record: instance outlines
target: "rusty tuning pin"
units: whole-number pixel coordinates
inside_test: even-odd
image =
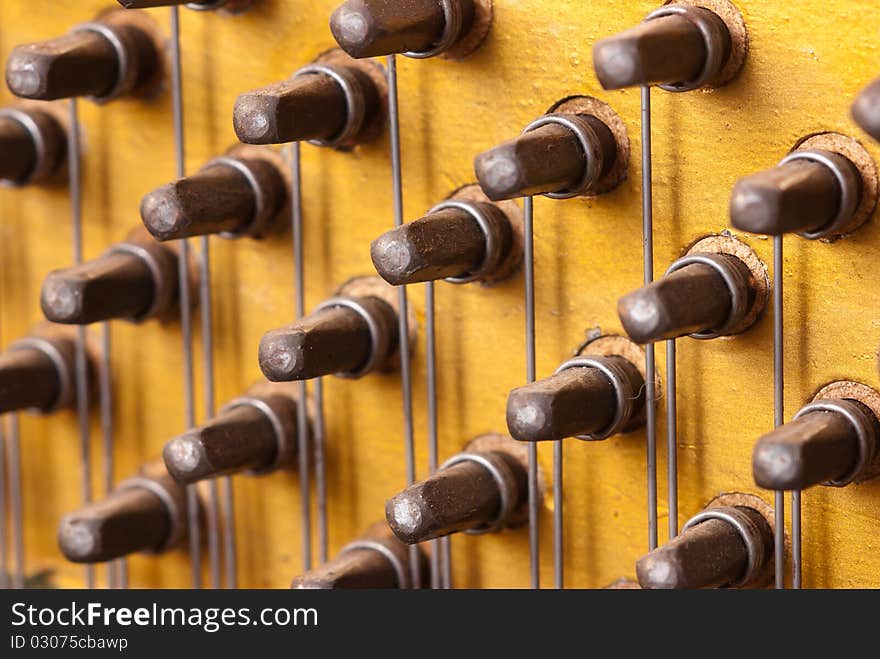
[[[87,96],[98,102],[106,102],[126,95],[143,93],[153,86],[161,72],[161,58],[155,35],[146,31],[143,22],[131,20],[123,10],[105,13],[98,20],[78,25],[65,35],[45,41],[16,47],[11,53],[7,63],[6,78],[9,89],[19,97],[40,100],[51,100]]]
[[[57,177],[64,170],[66,151],[66,131],[59,121],[48,111],[29,106],[0,108],[0,173],[0,183],[17,187],[34,183],[42,183]]]
[[[630,430],[641,423],[645,409],[645,381],[638,369],[627,359],[621,356],[584,355],[567,361],[561,365],[553,376],[515,389],[509,394],[507,404],[507,424],[512,438],[523,441],[557,440],[572,436],[589,440],[601,440],[625,430]]]
[[[104,500],[88,504],[62,518],[58,532],[58,544],[65,557],[72,562],[91,563],[108,561],[137,552],[162,553],[179,545],[185,537],[187,520],[185,488],[168,475],[160,460],[147,464],[139,475],[124,481]]]
[[[276,229],[283,218],[283,211],[288,204],[288,187],[274,153],[260,148],[243,147],[208,162],[196,173],[164,185],[146,195],[141,201],[140,212],[144,225],[154,238],[163,241],[202,235],[219,234],[225,237],[249,236],[259,238]]]
[[[618,313],[626,332],[633,341],[644,344],[688,335],[700,339],[708,339],[731,334],[741,330],[754,306],[756,295],[756,282],[751,270],[742,260],[731,254],[693,252],[674,262],[663,277],[621,298],[618,303]]]
[[[371,257],[376,270],[383,279],[394,286],[443,279],[451,283],[466,283],[476,281],[488,283],[500,280],[515,268],[521,254],[514,238],[513,219],[502,206],[486,201],[473,201],[452,198],[436,205],[423,217],[382,234],[371,245]]]
[[[180,0],[118,0],[119,4],[128,9],[139,9],[161,7],[179,6],[183,5],[190,9],[197,11],[209,11],[220,10],[227,13],[239,13],[244,11],[251,7],[256,0],[204,0],[200,1]]]
[[[313,63],[298,70],[290,79],[242,94],[236,101],[233,113],[234,129],[240,141],[247,144],[276,144],[308,140],[315,145],[345,148],[366,142],[380,135],[385,120],[387,88],[382,71],[371,61],[360,62],[352,59],[338,49],[322,56]]]
[[[590,114],[577,114],[554,112],[543,116],[529,124],[520,136],[499,145],[475,157],[474,164],[476,176],[483,191],[490,200],[496,201],[531,195],[543,194],[552,198],[567,198],[591,193],[599,180],[609,174],[618,157],[618,147],[614,136],[605,122]]]
[[[353,58],[365,58],[397,53],[416,58],[425,58],[445,54],[461,58],[476,48],[485,36],[491,19],[489,12],[480,13],[475,0],[348,0],[334,11],[330,19],[330,29],[338,45]]]
[[[268,383],[264,382],[254,386],[245,394],[228,402],[215,416],[204,424],[168,441],[163,450],[163,457],[167,470],[179,483],[191,484],[206,479],[245,471],[252,474],[268,473],[289,465],[296,455],[298,446],[297,403],[298,392],[289,385]]]
[[[776,235],[795,232],[808,239],[824,238],[845,233],[852,224],[861,199],[862,179],[858,169],[848,158],[838,153],[819,149],[793,151],[774,168],[742,178],[734,186],[730,203],[730,218],[734,227],[757,234]]]
[[[295,578],[290,587],[294,589],[354,589],[358,588],[383,589],[412,589],[410,577],[411,572],[409,548],[397,539],[385,523],[377,521],[362,536],[345,546],[334,559]],[[422,573],[427,573],[428,568],[425,554],[420,548],[417,553]]]
[[[593,48],[594,69],[598,79],[604,89],[617,89],[634,86],[657,84],[667,91],[680,92],[696,89],[715,83],[727,65],[733,51],[730,31],[722,18],[706,8],[683,4],[670,4],[651,12],[642,23],[622,33],[596,41]]]
[[[880,141],[880,77],[873,81],[864,89],[860,92],[852,106],[851,111],[853,120],[867,133],[876,140]]]
[[[0,356],[0,413],[29,409],[41,413],[49,413],[62,408],[72,407],[75,402],[75,374],[76,352],[74,339],[67,332],[54,331],[32,335],[14,342]],[[87,375],[89,387],[94,388],[96,372],[93,356],[87,352]]]
[[[457,454],[447,461],[431,476],[413,484],[386,502],[386,518],[395,535],[404,543],[413,544],[463,531],[473,533],[492,532],[522,524],[525,520],[528,495],[526,467],[519,455],[499,447],[493,450],[473,449]]]
[[[778,427],[758,440],[754,449],[752,463],[755,482],[761,487],[776,490],[801,490],[817,484],[822,484],[840,487],[869,478],[876,472],[880,449],[880,423],[873,411],[859,401],[841,398],[815,400],[801,409],[790,422]]]
[[[288,326],[267,332],[262,338],[259,348],[260,369],[271,382],[284,382],[308,379],[333,374],[345,377],[357,378],[372,372],[391,368],[398,355],[398,310],[392,302],[376,294],[374,290],[365,289],[348,293],[342,290],[339,295],[324,301],[307,316]],[[377,278],[362,278],[370,283]],[[389,288],[380,279],[381,287]]]
[[[97,258],[79,265],[50,272],[44,280],[41,295],[41,306],[46,318],[52,322],[81,325],[112,319],[126,319],[138,322],[151,318],[168,319],[178,312],[178,276],[177,253],[174,248],[156,242],[141,229],[136,229],[125,242],[115,244]]]
[[[720,506],[706,508],[688,521],[678,536],[639,559],[636,565],[637,577],[642,589],[686,589],[759,586],[767,574],[767,568],[773,557],[774,535],[770,525],[762,513],[748,506]]]

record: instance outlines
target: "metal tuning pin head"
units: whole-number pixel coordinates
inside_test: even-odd
[[[288,187],[278,166],[268,157],[258,157],[252,148],[249,153],[231,153],[208,162],[196,173],[160,187],[146,195],[141,202],[140,212],[144,225],[154,238],[163,241],[203,235],[220,234],[226,237],[238,237],[244,235],[260,237],[273,229],[288,201]]]
[[[644,413],[645,397],[645,381],[638,369],[628,360],[620,356],[594,356],[586,355],[564,362],[553,376],[513,390],[509,395],[507,403],[507,424],[512,438],[523,441],[557,440],[573,436],[583,439],[595,440],[604,439],[634,426]]]
[[[424,217],[384,233],[371,243],[371,257],[376,270],[383,279],[394,286],[443,279],[453,283],[490,280],[506,262],[513,247],[513,232],[510,219],[501,207],[493,203],[450,200],[436,206]]]
[[[880,77],[873,81],[863,90],[860,93],[853,104],[851,110],[852,117],[857,124],[867,133],[876,140],[880,141]]]
[[[49,413],[59,409],[73,406],[75,402],[75,345],[71,336],[57,332],[34,335],[13,342],[0,357],[0,413],[29,409],[41,413]],[[87,377],[90,390],[94,387],[96,374],[92,356],[87,353]]]
[[[354,589],[359,588],[382,589],[408,589],[413,587],[410,579],[411,569],[409,548],[397,539],[385,523],[379,522],[370,527],[364,535],[345,546],[334,559],[295,578],[290,587],[294,589]],[[422,574],[427,572],[427,558],[420,548],[417,552]]]
[[[544,194],[553,198],[566,198],[589,193],[599,179],[609,172],[617,157],[617,145],[613,135],[607,125],[593,115],[581,114],[551,113],[541,117],[529,125],[520,136],[499,145],[477,156],[474,161],[475,172],[481,188],[488,198],[495,201],[531,195]]]
[[[190,484],[209,478],[246,471],[252,474],[268,473],[289,465],[297,454],[297,393],[288,385],[261,383],[250,390],[244,395],[229,402],[208,422],[168,441],[163,449],[163,457],[167,470],[178,482]]]
[[[857,167],[845,156],[825,150],[795,150],[776,167],[741,179],[734,186],[730,206],[731,223],[738,229],[758,234],[777,235],[794,232],[811,239],[833,236],[842,233],[853,220],[861,199],[862,179]]]
[[[344,148],[367,142],[380,134],[385,115],[385,82],[379,69],[371,62],[359,62],[336,50],[324,55],[313,63],[298,70],[290,79],[242,94],[236,101],[233,113],[234,129],[240,141],[249,144],[277,144],[307,140],[316,145]]]
[[[180,6],[183,5],[190,9],[198,11],[206,11],[221,10],[228,13],[239,13],[249,8],[256,0],[203,0],[199,1],[181,0],[118,0],[119,4],[128,9],[140,9],[160,7]]]
[[[678,536],[639,559],[636,565],[637,577],[642,589],[686,589],[757,586],[773,556],[774,539],[772,529],[763,515],[755,509],[745,506],[720,506],[707,508],[687,522]]]
[[[6,78],[9,89],[19,97],[40,100],[50,100],[88,96],[99,102],[106,102],[126,95],[139,93],[151,86],[161,72],[161,58],[154,35],[147,33],[141,23],[129,19],[122,10],[105,14],[98,20],[78,25],[65,35],[46,41],[15,47],[7,62]]]
[[[686,5],[667,5],[653,12],[640,24],[619,34],[597,41],[593,48],[594,69],[598,80],[605,89],[613,89],[652,84],[658,84],[669,91],[687,91],[705,86],[718,76],[727,63],[732,50],[731,35],[723,20],[709,9]]]
[[[185,501],[185,488],[168,475],[161,464],[150,463],[141,475],[124,481],[104,500],[88,504],[61,519],[58,532],[58,544],[65,557],[72,562],[91,563],[107,561],[137,552],[161,553],[179,545],[185,535],[187,511]]]
[[[618,313],[625,330],[633,341],[643,344],[689,335],[695,338],[708,339],[733,333],[743,322],[752,307],[755,296],[755,283],[753,275],[745,263],[732,254],[690,253],[673,263],[662,278],[621,298],[618,303]]]
[[[44,280],[41,295],[41,307],[47,319],[56,323],[83,325],[111,319],[124,319],[140,321],[155,317],[165,319],[176,313],[178,305],[178,284],[177,253],[173,248],[156,242],[140,229],[132,233],[127,241],[114,245],[97,258],[79,265],[50,272]]]
[[[10,107],[0,109],[0,169],[0,183],[17,187],[33,183],[42,183],[52,179],[64,170],[66,151],[66,132],[59,121],[49,112],[31,107]]]
[[[761,487],[776,490],[801,490],[817,484],[843,486],[864,479],[880,453],[880,424],[874,413],[862,403],[849,399],[827,399],[814,401],[800,410],[793,420],[775,429],[758,440],[754,450],[752,463],[755,482]]]
[[[365,58],[398,53],[419,58],[431,57],[446,52],[468,34],[474,21],[474,1],[470,0],[348,0],[334,11],[330,19],[330,29],[338,45],[353,58]]]
[[[515,525],[528,498],[525,465],[511,453],[501,450],[464,452],[455,455],[427,479],[414,483],[386,502],[386,518],[395,535],[404,543],[413,544],[463,531],[488,532]]]
[[[308,379],[334,374],[346,377],[360,377],[383,367],[398,354],[398,312],[391,304],[375,296],[358,297],[337,297],[326,300],[309,315],[286,327],[267,332],[262,338],[259,349],[260,369],[271,382],[283,382]]]

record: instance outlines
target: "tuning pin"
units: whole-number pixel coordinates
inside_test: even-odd
[[[58,532],[59,547],[68,560],[80,563],[93,563],[107,561],[137,552],[161,553],[178,546],[185,536],[187,515],[185,489],[166,473],[161,463],[149,463],[142,474],[122,482],[106,499],[86,505],[61,519]]]
[[[386,502],[386,518],[395,535],[404,543],[413,544],[463,531],[478,532],[492,532],[521,523],[523,508],[528,500],[526,470],[525,465],[512,453],[505,450],[474,450],[457,454],[445,463],[431,476],[413,484]]]
[[[507,403],[507,424],[512,438],[523,441],[557,440],[572,436],[590,440],[604,439],[636,425],[644,413],[645,395],[645,381],[638,369],[626,358],[619,356],[594,356],[587,355],[564,362],[553,376],[515,389],[509,395]]]
[[[689,335],[694,338],[707,339],[732,334],[741,326],[752,309],[756,294],[756,285],[753,274],[744,262],[732,254],[717,254],[693,252],[675,261],[663,277],[621,298],[618,303],[618,313],[625,330],[633,341],[644,344]]]
[[[287,385],[260,383],[249,390],[246,394],[227,403],[214,417],[201,426],[192,429],[166,443],[163,452],[164,462],[169,472],[178,482],[189,484],[213,477],[246,471],[252,474],[269,473],[289,465],[296,455],[298,443],[297,424],[297,393]]]
[[[411,570],[409,548],[395,537],[385,523],[379,522],[370,527],[364,535],[344,547],[336,558],[295,578],[290,587],[294,589],[353,589],[357,588],[384,589],[412,589],[410,578]],[[422,574],[428,571],[427,559],[420,547],[417,552]]]
[[[180,0],[117,0],[125,9],[139,9],[176,6],[184,5],[188,8],[197,11],[206,11],[221,10],[226,13],[240,13],[251,7],[255,0],[204,0],[200,1]]]
[[[398,340],[398,312],[389,302],[374,295],[359,296],[341,296],[328,299],[319,305],[312,313],[289,326],[267,332],[262,338],[259,349],[260,369],[271,382],[283,382],[308,379],[332,374],[354,378],[385,368],[397,356]]]
[[[678,536],[639,559],[636,565],[639,584],[646,589],[686,589],[732,587],[753,587],[759,585],[773,556],[774,534],[765,517],[759,511],[747,506],[721,506],[706,508],[688,521]]]
[[[443,279],[452,283],[487,282],[499,279],[502,270],[507,270],[514,245],[511,221],[504,209],[494,203],[451,199],[434,206],[424,217],[384,233],[371,243],[371,257],[376,270],[383,279],[394,286]]]
[[[597,41],[593,48],[594,69],[598,79],[604,89],[617,89],[634,86],[656,84],[669,91],[682,92],[699,88],[715,82],[730,59],[732,50],[731,35],[726,24],[717,14],[703,7],[673,4],[662,7],[649,14],[641,24],[619,34]]]
[[[240,141],[249,144],[276,144],[308,140],[320,146],[349,147],[369,141],[380,133],[384,122],[386,89],[384,79],[373,63],[360,63],[337,50],[324,55],[315,62],[298,70],[290,79],[240,95],[236,101],[233,114],[234,129]]]
[[[165,319],[178,311],[178,276],[177,253],[173,248],[156,242],[141,230],[135,230],[128,239],[109,248],[102,256],[79,265],[50,272],[44,280],[41,295],[41,307],[47,319],[58,323],[83,325],[111,319],[127,319],[137,322],[155,317]]]
[[[194,174],[165,185],[147,194],[141,201],[140,213],[145,227],[157,240],[164,241],[202,235],[219,234],[229,238],[247,235],[258,238],[271,231],[282,219],[282,212],[288,202],[287,184],[278,166],[268,153],[264,155],[249,147],[248,150],[213,159]]]
[[[474,167],[480,186],[488,198],[495,201],[531,195],[543,194],[552,198],[566,198],[590,193],[600,179],[607,175],[617,159],[618,149],[614,136],[606,124],[593,115],[585,114],[551,113],[541,117],[527,126],[521,135],[475,157]]]
[[[840,398],[817,400],[802,408],[792,421],[778,427],[758,440],[754,450],[752,463],[755,482],[761,487],[776,490],[801,490],[820,483],[839,487],[865,479],[875,467],[874,463],[880,455],[880,425],[876,416],[870,409],[858,401]]]
[[[876,140],[880,140],[880,78],[877,78],[868,85],[857,97],[851,109],[851,113],[854,120],[863,130]]]
[[[791,153],[774,168],[741,179],[735,184],[730,204],[730,215],[733,226],[742,230],[760,234],[773,235],[796,232],[809,240],[842,234],[852,222],[860,202],[862,181],[859,171],[849,159],[840,154],[824,150],[799,150]]]
[[[456,47],[473,50],[482,38],[474,44],[462,44],[470,35],[475,24],[475,8],[473,0],[349,0],[334,11],[330,19],[330,29],[338,45],[353,58],[365,58],[398,53],[417,58],[426,58],[445,53]],[[460,58],[468,53],[457,53]]]
[[[0,173],[0,182],[7,185],[16,186],[45,182],[54,178],[64,169],[67,137],[64,128],[49,112],[31,107],[0,108]]]
[[[40,413],[49,413],[75,404],[75,375],[76,349],[72,338],[62,333],[54,332],[50,334],[33,335],[13,342],[0,357],[0,413],[30,409]],[[95,369],[91,355],[87,355],[87,376],[89,387],[93,387],[95,380]]]
[[[78,25],[65,35],[45,41],[16,47],[8,58],[6,76],[8,88],[19,97],[41,100],[51,100],[84,96],[91,96],[96,102],[106,102],[126,95],[139,93],[152,83],[161,71],[161,60],[155,36],[145,31],[141,22],[132,21],[120,10],[105,14],[98,20]]]

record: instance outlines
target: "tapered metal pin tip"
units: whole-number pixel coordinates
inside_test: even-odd
[[[334,11],[330,19],[330,29],[338,45],[351,56],[357,58],[372,57],[410,51],[422,51],[431,47],[442,35],[445,22],[442,5],[434,0],[410,0],[404,3],[381,0],[349,0]],[[472,4],[470,0],[451,0],[461,4],[468,14],[466,24],[470,23]]]
[[[595,368],[572,367],[551,377],[513,390],[507,399],[507,424],[512,438],[525,441],[558,440],[566,437],[593,433],[608,427],[614,419],[617,407],[614,388],[609,378]]]
[[[251,144],[275,144],[307,140],[327,140],[339,134],[346,124],[348,108],[343,89],[338,82],[331,77],[322,73],[302,75],[240,95],[236,101],[233,113],[233,125],[240,142]],[[359,78],[354,76],[355,84],[359,84]]]
[[[489,199],[495,201],[559,191],[577,185],[583,178],[586,165],[585,155],[576,135],[572,130],[559,124],[547,124],[529,131],[518,137],[503,143],[475,157],[474,168],[480,186]]]
[[[876,140],[880,140],[880,78],[877,78],[860,93],[853,104],[851,111],[854,121],[867,133]]]
[[[763,172],[757,173],[739,180],[734,186],[730,204],[730,216],[732,225],[738,229],[764,235],[780,235],[791,232],[812,232],[832,222],[838,214],[842,201],[842,193],[839,179],[831,168],[818,162],[802,159],[788,162]],[[848,198],[851,194],[857,197],[860,192],[860,177],[852,164],[836,154],[826,153],[827,157],[835,163],[842,177],[848,181]]]
[[[752,585],[763,574],[765,566],[772,556],[773,536],[770,526],[761,514],[749,507],[722,507],[717,509],[708,508],[691,520],[681,533],[666,544],[652,551],[637,561],[636,570],[639,583],[644,589],[689,589]],[[750,555],[749,544],[754,555]]]
[[[65,516],[61,521],[58,532],[58,544],[65,557],[74,562],[89,563],[107,561],[139,551],[158,550],[163,546],[172,530],[168,509],[162,499],[146,488],[138,487],[116,491],[104,500],[86,505],[76,512]]]
[[[877,442],[878,422],[874,414],[861,404],[850,400],[836,399],[830,403],[835,409],[810,411],[809,405],[802,415],[761,437],[755,445],[752,462],[754,480],[760,487],[776,490],[801,490],[821,483],[832,482],[843,485],[855,479],[863,467],[859,467],[860,459],[859,429],[870,441]],[[827,406],[829,401],[816,401]],[[860,428],[853,425],[854,420]]]
[[[734,310],[731,290],[717,268],[707,264],[697,262],[686,265],[621,298],[618,303],[618,315],[627,334],[635,342],[645,344],[695,333],[732,327],[748,310],[746,303]],[[739,282],[739,300],[748,300],[752,297],[751,276],[745,265],[735,257],[726,256],[718,261],[721,267],[728,268],[731,280]]]
[[[41,294],[41,307],[46,318],[53,322],[68,324],[84,324],[117,318],[133,318],[147,312],[154,303],[155,286],[152,272],[144,260],[130,253],[113,253],[79,265],[49,273],[43,283]]]
[[[163,459],[171,475],[179,482],[196,482],[211,474],[212,470],[207,458],[204,446],[198,430],[194,430],[168,441],[163,449]]]

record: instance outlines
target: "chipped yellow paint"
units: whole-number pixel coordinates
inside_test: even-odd
[[[751,34],[751,55],[736,82],[712,93],[654,94],[656,261],[659,273],[697,237],[726,229],[729,191],[737,177],[774,164],[802,135],[829,130],[857,136],[877,158],[880,152],[847,118],[851,99],[880,69],[880,21],[874,0],[739,0]],[[472,177],[472,157],[509,137],[563,96],[588,93],[609,102],[625,120],[638,154],[638,91],[603,92],[591,72],[592,42],[634,24],[654,6],[647,0],[495,0],[495,23],[486,45],[466,61],[399,61],[406,216],[411,219]],[[537,374],[546,376],[582,342],[588,327],[619,332],[615,300],[642,282],[638,157],[626,184],[595,200],[536,201]],[[873,268],[880,262],[880,226],[874,221],[853,237],[831,245],[786,238],[786,402],[788,417],[822,384],[842,376],[878,385],[875,353],[880,341],[880,291]],[[281,79],[333,44],[326,22],[335,0],[263,0],[253,12],[233,18],[182,10],[187,156],[190,171],[234,142],[230,112],[237,93]],[[749,333],[731,340],[679,342],[681,521],[723,490],[756,492],[749,461],[754,440],[772,425],[771,324],[766,315]],[[522,285],[516,278],[493,288],[437,286],[441,448],[446,457],[478,433],[503,429],[506,392],[524,381]],[[566,581],[572,587],[600,587],[633,570],[647,543],[644,436],[640,433],[596,443],[566,441]],[[384,500],[405,483],[398,377],[372,376],[359,381],[329,380],[326,386],[331,552],[383,515]],[[308,306],[318,303],[340,280],[371,271],[368,242],[392,224],[387,136],[351,154],[303,147]],[[86,256],[94,256],[137,224],[139,198],[174,175],[170,95],[167,86],[155,100],[96,106],[83,102]],[[292,265],[287,237],[265,242],[213,240],[218,404],[235,395],[259,377],[255,351],[262,332],[287,322],[292,314]],[[118,474],[124,477],[183,428],[179,327],[113,324]],[[37,294],[45,272],[71,262],[68,196],[63,188],[0,191],[3,345],[41,320]],[[839,489],[817,488],[805,494],[805,584],[812,587],[880,587],[880,482]],[[61,560],[54,541],[58,518],[78,504],[80,489],[75,416],[67,412],[51,418],[22,418],[28,572],[52,568],[57,583],[80,583],[82,570]],[[241,585],[284,588],[301,567],[298,482],[294,473],[236,480]],[[453,544],[456,584],[473,587],[520,587],[529,584],[525,529],[497,536],[457,537]],[[0,52],[5,58],[15,44],[51,37],[109,4],[109,0],[8,0],[0,5]],[[130,561],[135,586],[186,586],[189,582],[186,554],[179,552],[158,559],[141,556]],[[419,473],[426,473],[424,355],[420,341],[414,370]],[[541,519],[543,583],[552,583],[550,505]],[[665,499],[664,431],[660,426],[660,495]],[[743,237],[769,263],[770,242]],[[421,321],[423,290],[414,285],[410,294]],[[166,35],[168,10],[149,11]],[[93,424],[97,490],[99,427]],[[551,467],[550,445],[540,447],[544,469]],[[665,536],[665,510],[661,510],[661,541]]]

